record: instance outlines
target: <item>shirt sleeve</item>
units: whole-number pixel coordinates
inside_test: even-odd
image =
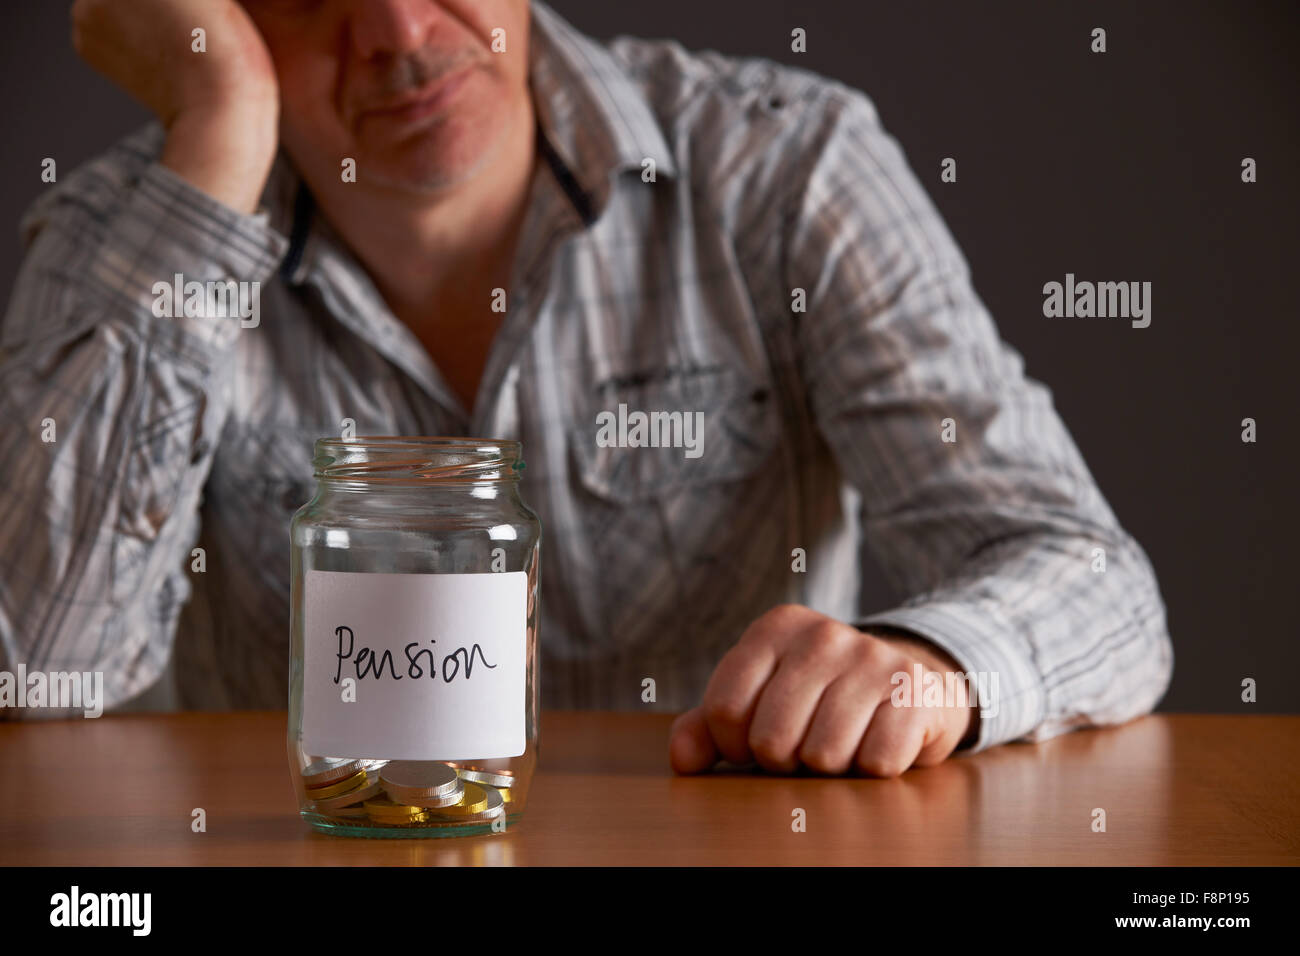
[[[10,670],[103,672],[103,707],[113,707],[153,684],[167,663],[181,606],[190,594],[191,550],[199,534],[199,500],[228,408],[226,375],[238,335],[257,333],[224,307],[186,316],[183,304],[155,310],[155,283],[226,281],[258,283],[272,275],[288,241],[269,228],[267,213],[250,216],[226,207],[155,161],[120,148],[74,173],[35,205],[25,224],[28,248],[0,330],[0,550],[0,662]],[[27,718],[69,716],[72,710],[6,708],[0,716]]]
[[[1042,384],[1026,376],[1021,355],[1001,341],[992,319],[973,288],[967,263],[894,139],[885,132],[868,97],[837,86],[822,121],[815,123],[789,215],[784,264],[787,286],[806,292],[806,312],[794,314],[801,368],[815,419],[841,470],[862,495],[862,527],[869,547],[904,601],[898,606],[853,622],[860,627],[893,626],[917,634],[949,652],[968,675],[987,675],[975,752],[1013,739],[1045,739],[1075,727],[1122,722],[1152,709],[1169,685],[1173,659],[1163,603],[1149,558],[1113,515]]]

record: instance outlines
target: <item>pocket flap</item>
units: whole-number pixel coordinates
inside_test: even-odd
[[[613,377],[599,384],[585,408],[569,426],[568,439],[572,463],[584,486],[595,494],[618,501],[638,501],[668,495],[696,484],[737,480],[752,474],[766,462],[776,443],[779,430],[770,383],[745,370],[720,366],[693,369],[687,375],[651,371]]]

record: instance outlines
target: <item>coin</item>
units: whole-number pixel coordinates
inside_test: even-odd
[[[479,814],[485,818],[493,818],[499,815],[505,811],[505,799],[502,791],[495,789],[487,789],[488,806]]]
[[[429,818],[430,811],[417,807],[396,804],[385,798],[376,798],[364,802],[364,806],[370,818],[378,822],[395,823],[421,822]]]
[[[317,800],[345,793],[365,784],[368,776],[364,770],[358,770],[355,774],[328,786],[307,788],[306,792],[309,797]]]
[[[400,804],[430,808],[438,808],[458,804],[464,797],[464,783],[457,779],[455,788],[441,795],[429,795],[423,790],[412,790],[391,784],[384,784],[384,789],[393,800]]]
[[[418,795],[424,797],[440,797],[454,792],[462,785],[457,772],[446,764],[433,761],[403,761],[389,761],[381,771],[381,778],[387,790],[390,785],[409,795]]]
[[[456,804],[430,811],[435,817],[453,817],[458,818],[480,814],[489,807],[489,797],[488,793],[491,788],[486,789],[472,782],[465,782],[463,799]]]
[[[464,779],[481,784],[486,784],[498,788],[507,788],[513,785],[515,781],[513,776],[507,772],[497,771],[491,771],[457,768],[457,773]]]
[[[332,796],[316,797],[315,804],[318,809],[332,809],[350,806],[375,796],[380,792],[381,782],[377,775],[371,775],[363,773],[364,779],[359,786]]]
[[[301,774],[305,788],[315,788],[327,786],[354,775],[363,768],[360,761],[344,758],[322,758],[311,763],[302,770]]]
[[[486,787],[484,791],[486,796],[486,804],[483,809],[476,812],[444,817],[441,822],[445,825],[465,824],[477,821],[490,820],[502,815],[505,811],[504,800],[500,792],[494,788]],[[438,821],[438,811],[434,811],[431,817],[431,821]]]
[[[326,811],[329,816],[340,818],[365,818],[369,815],[366,809],[362,804],[355,806],[351,806],[334,808]]]
[[[372,822],[389,826],[401,826],[411,824],[424,823],[430,819],[430,811],[422,811],[414,815],[398,817],[389,817],[373,810],[367,812],[368,817]]]

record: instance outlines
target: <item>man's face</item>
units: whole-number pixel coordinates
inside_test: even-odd
[[[355,159],[357,183],[409,192],[432,193],[463,182],[494,157],[511,125],[527,114],[528,0],[242,0],[267,43],[275,64],[280,90],[282,144],[309,180],[341,182],[342,160]]]

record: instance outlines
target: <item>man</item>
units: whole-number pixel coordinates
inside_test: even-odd
[[[654,678],[659,707],[683,710],[669,741],[673,767],[692,773],[723,759],[773,770],[889,775],[1017,738],[1041,739],[1080,725],[1119,722],[1152,708],[1169,682],[1172,656],[1158,586],[1145,555],[1112,515],[1042,386],[1028,379],[973,290],[964,258],[864,95],[801,70],[626,38],[604,46],[578,34],[542,3],[506,0],[77,0],[73,31],[80,55],[155,112],[160,124],[130,138],[44,195],[24,221],[30,248],[3,327],[4,581],[0,620],[7,660],[105,671],[110,706],[153,684],[172,653],[185,705],[283,706],[287,609],[286,521],[311,492],[310,443],[352,418],[359,434],[462,434],[521,438],[528,463],[523,493],[547,529],[541,632],[544,705],[639,708],[644,678]],[[260,319],[156,314],[154,283],[176,276],[260,284]],[[696,447],[620,448],[596,423],[627,411],[676,411],[701,423]],[[862,536],[900,593],[900,606],[864,618],[855,607]],[[901,695],[901,676],[978,675],[979,700]],[[47,417],[57,424],[57,442],[40,444],[31,431]],[[207,570],[192,572],[194,543],[203,542]]]

